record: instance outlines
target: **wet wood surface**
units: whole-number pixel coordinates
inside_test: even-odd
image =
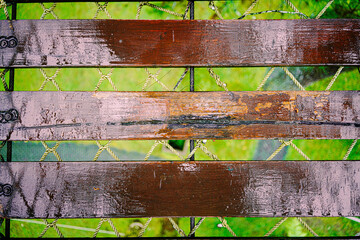
[[[10,29],[8,20],[0,21],[0,27],[3,37],[15,36],[18,42],[17,46],[0,49],[0,67],[75,67],[98,66],[109,67],[122,66],[126,67],[161,66],[169,67],[190,66],[243,66],[336,65],[360,65],[360,54],[358,50],[360,46],[360,19],[330,19],[328,20],[177,20],[18,20],[12,22],[14,29]]]
[[[129,217],[230,216],[253,217],[312,216],[360,216],[360,161],[249,161],[227,162],[199,162],[37,162],[13,162],[0,164],[0,183],[12,186],[13,190],[10,196],[0,196],[0,216],[16,218],[88,218],[111,217]]]
[[[263,92],[87,92],[0,92],[0,113],[16,110],[18,115],[17,120],[4,121],[0,122],[0,140],[77,140],[136,139],[258,139],[281,138],[310,139],[354,139],[360,137],[360,91],[311,92],[299,91],[265,91]]]

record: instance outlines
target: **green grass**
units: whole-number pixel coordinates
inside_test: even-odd
[[[320,236],[352,236],[360,232],[360,224],[351,220],[344,218],[335,217],[327,218],[324,217],[320,218],[301,218]],[[228,224],[237,236],[246,237],[260,237],[265,235],[277,223],[282,219],[280,218],[226,218]],[[98,225],[100,219],[60,219],[57,223],[62,234],[66,237],[93,237],[93,232],[81,230],[70,229],[60,225],[65,225],[95,229]],[[269,236],[276,237],[309,237],[313,235],[300,223],[298,219],[290,217],[276,230]],[[218,218],[209,217],[205,219],[196,232],[196,236],[200,237],[213,236],[229,237],[233,235],[222,225]],[[122,237],[136,237],[147,220],[144,218],[130,218],[126,219],[111,219]],[[173,228],[171,224],[167,219],[161,218],[153,218],[143,236],[145,237],[180,236]],[[23,222],[15,220],[11,222],[11,236],[21,237],[39,236],[45,227],[45,225]],[[190,230],[190,223],[189,218],[174,218],[175,222],[184,230],[185,234],[189,234]],[[51,227],[43,237],[58,237],[56,231]],[[114,232],[108,222],[104,222],[100,229],[104,231]],[[116,237],[115,233],[99,233],[96,237]],[[201,219],[196,218],[196,223]],[[40,222],[42,220],[35,220]]]
[[[268,68],[244,68],[215,68],[214,70],[231,91],[254,91],[268,70]],[[101,76],[95,68],[62,68],[55,80],[63,91],[94,91]],[[352,141],[348,140],[293,140],[295,144],[312,159],[341,159],[345,154]],[[206,147],[222,160],[230,160],[241,159],[250,160],[254,155],[255,151],[260,151],[257,140],[247,140],[217,141],[207,140]],[[360,224],[344,218],[306,218],[305,221],[318,233],[322,236],[340,236],[353,235],[360,232]],[[227,218],[228,223],[238,236],[264,236],[281,218]],[[118,91],[141,91],[147,78],[145,71],[141,68],[116,68],[111,76]],[[95,3],[58,3],[54,11],[60,19],[92,19],[96,11]],[[16,69],[15,91],[37,91],[43,83],[44,78],[38,69]],[[225,19],[235,19],[241,16],[251,4],[250,0],[242,1],[215,2]],[[143,236],[155,237],[166,236],[179,236],[166,218],[154,218]],[[296,218],[289,218],[270,236],[312,236]],[[11,234],[15,237],[37,237],[43,230],[45,225],[15,221],[11,221]],[[135,19],[138,3],[110,3],[107,9],[114,19]],[[218,218],[207,218],[196,232],[197,236],[231,236],[228,230],[221,226]],[[210,76],[206,68],[198,68],[195,72],[195,91],[223,91]],[[359,90],[359,74],[357,70],[341,73],[331,90]],[[113,141],[110,147],[131,152],[139,152],[145,155],[150,149],[155,141]],[[140,224],[145,224],[146,219],[112,219],[119,232],[127,236],[138,236]],[[328,1],[324,0],[311,1],[300,0],[294,2],[297,8],[313,19]],[[18,19],[39,19],[43,12],[39,4],[18,4]],[[160,71],[159,78],[171,91],[185,68],[165,68]],[[60,219],[57,223],[68,225],[96,229],[100,219]],[[283,1],[260,1],[251,12],[273,9],[293,10]],[[178,19],[180,18],[145,6],[140,16],[141,19]],[[196,2],[196,10],[195,15],[197,19],[219,19],[209,7],[207,2]],[[244,19],[274,19],[278,18],[297,19],[297,15],[273,13],[253,16],[248,16]],[[92,232],[59,227],[65,237],[92,237]],[[161,7],[183,13],[187,3],[183,1],[179,2],[155,3]],[[153,155],[164,159],[179,160],[175,155],[164,151],[160,145],[154,149]],[[327,78],[316,82],[306,87],[307,90],[324,90],[332,78]],[[185,232],[189,233],[189,218],[174,219]],[[288,148],[286,159],[302,159],[301,155],[292,148]],[[187,75],[178,87],[177,91],[189,91],[189,76]],[[164,91],[159,84],[152,82],[143,90],[148,91]],[[348,159],[360,159],[360,145],[358,142]],[[101,91],[113,91],[111,84],[105,79],[98,89]],[[196,152],[196,160],[212,160],[207,154],[200,150]],[[331,6],[324,16],[336,18],[337,11]],[[44,237],[57,237],[55,229],[49,229]],[[48,83],[43,90],[50,91],[57,90],[52,83]],[[110,226],[106,221],[100,230],[112,231]],[[55,73],[56,69],[46,69],[45,72],[50,76]],[[342,4],[346,6],[350,1],[340,0],[335,4]],[[97,237],[108,237],[116,235],[100,233]],[[97,18],[108,18],[102,11]],[[82,141],[82,145],[94,144],[94,142]],[[5,19],[4,13],[0,10],[0,19]],[[152,73],[157,72],[158,68],[149,68]],[[105,74],[109,72],[110,68],[101,69]],[[4,234],[4,223],[0,228],[0,232]],[[50,13],[45,19],[54,19]],[[53,4],[44,4],[48,8]],[[4,90],[0,83],[0,91]],[[108,143],[101,140],[102,144]]]
[[[66,237],[92,237],[101,219],[59,219],[57,225],[61,232]],[[138,234],[141,228],[145,223],[147,219],[131,218],[126,219],[111,219],[115,226],[121,237],[136,237]],[[11,236],[18,237],[40,236],[46,225],[24,222],[15,220],[11,222]],[[161,236],[164,234],[169,235],[168,234],[176,235],[170,225],[164,228],[164,225],[169,224],[166,220],[159,218],[154,218],[147,229],[145,236]],[[114,232],[109,223],[105,221],[101,226],[100,230],[113,233],[105,233],[100,231],[97,235],[97,237],[116,237]],[[50,228],[45,234],[44,237],[58,237],[58,235],[54,228]],[[82,230],[72,229],[69,227],[80,227],[90,229],[88,230]],[[42,223],[42,220],[36,220],[37,222]],[[54,220],[50,218],[50,223]],[[93,229],[93,232],[89,231]]]
[[[317,233],[321,236],[341,236],[354,235],[359,232],[360,228],[359,224],[346,218],[303,218],[304,221]],[[226,218],[228,224],[237,236],[246,237],[259,237],[263,236],[277,223],[282,219],[280,218]],[[274,236],[283,237],[310,237],[313,235],[295,218],[289,218],[274,232],[269,236],[276,237]],[[226,228],[220,225],[220,221],[216,218],[206,218],[196,232],[196,236],[226,236],[231,237],[232,235]],[[189,219],[185,218],[179,219],[179,226],[186,231],[187,234],[189,231]],[[199,219],[199,218],[196,219],[196,223]]]

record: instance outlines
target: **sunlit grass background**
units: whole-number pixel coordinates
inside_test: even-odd
[[[222,160],[249,160],[258,158],[265,159],[280,145],[277,141],[240,140],[216,141],[209,140],[206,144],[207,148]],[[216,73],[231,91],[254,91],[260,83],[270,68],[266,67],[255,68],[247,67],[237,68],[214,68]],[[294,140],[295,144],[313,160],[342,159],[353,140]],[[55,79],[63,91],[93,91],[101,77],[95,68],[63,68]],[[344,218],[303,218],[320,236],[351,236],[360,232],[360,223]],[[238,236],[264,236],[281,218],[227,218],[228,224]],[[147,77],[143,68],[116,68],[111,77],[119,91],[141,91]],[[63,142],[57,150],[64,161],[91,161],[99,147],[93,141]],[[121,160],[142,160],[155,141],[112,141],[110,147]],[[91,237],[100,219],[60,219],[57,224],[65,237]],[[97,9],[94,3],[58,3],[54,11],[60,19],[92,19]],[[15,77],[15,91],[37,91],[45,79],[38,69],[17,69]],[[40,142],[14,142],[13,161],[39,161],[45,150]],[[308,73],[306,79],[300,80],[308,90],[324,90],[332,78],[327,67],[320,76],[312,73],[316,68],[305,67],[299,68],[289,68],[291,72]],[[359,18],[359,1],[335,1],[322,18]],[[37,237],[45,227],[41,220],[23,221],[11,220],[11,237]],[[357,68],[346,67],[330,90],[359,90],[359,72]],[[214,2],[225,19],[235,19],[240,17],[251,4],[248,0]],[[295,218],[290,218],[270,236],[311,236],[310,232]],[[231,236],[230,232],[223,226],[217,218],[207,218],[196,232],[196,236]],[[114,19],[135,19],[138,3],[125,3],[109,3],[107,9]],[[179,236],[167,219],[154,218],[145,232],[144,236]],[[206,68],[197,68],[195,72],[195,91],[223,91],[209,74]],[[136,236],[147,219],[112,219],[118,231],[124,236]],[[281,70],[273,73],[263,90],[299,90]],[[293,2],[299,10],[311,18],[315,17],[328,2],[324,0],[301,0]],[[158,77],[170,90],[174,87],[185,68],[163,68]],[[43,12],[40,4],[18,4],[18,19],[39,19]],[[252,12],[277,9],[288,11],[294,11],[283,1],[278,0],[270,1],[260,0]],[[207,2],[195,2],[195,19],[218,19],[214,11],[210,9]],[[146,6],[141,11],[140,19],[178,19],[180,18]],[[245,19],[298,19],[299,15],[272,13],[246,17]],[[159,6],[182,14],[187,6],[186,1],[175,2],[153,3]],[[177,156],[157,146],[149,159],[180,160]],[[285,147],[277,158],[289,160],[303,160],[302,156],[291,147]],[[97,237],[110,237],[115,236],[109,224],[105,222]],[[189,218],[179,218],[175,220],[185,232],[189,232]],[[189,76],[187,75],[176,90],[180,91],[189,91]],[[348,159],[360,159],[360,147],[358,142]],[[164,91],[159,84],[152,82],[144,91]],[[114,91],[111,85],[106,79],[100,86],[100,91]],[[196,152],[196,160],[212,160],[209,156],[200,150]],[[99,160],[113,160],[105,150],[100,156]],[[57,237],[54,229],[50,228],[44,237]],[[56,91],[55,86],[49,82],[43,90]],[[45,161],[56,161],[54,154],[49,154]],[[57,69],[45,69],[50,77]],[[98,18],[108,18],[104,12],[100,12]],[[270,149],[261,147],[266,143],[271,145]],[[102,71],[106,74],[111,70],[105,67]],[[6,151],[1,148],[0,153],[6,157]],[[49,14],[44,19],[53,19],[53,15]],[[0,18],[5,20],[5,16],[1,10]],[[150,72],[154,73],[159,69],[151,68]],[[54,146],[55,142],[48,142],[49,146]],[[4,223],[0,230],[4,234]],[[44,4],[48,8],[53,4]],[[4,90],[0,84],[0,91]],[[102,140],[102,144],[108,143]]]

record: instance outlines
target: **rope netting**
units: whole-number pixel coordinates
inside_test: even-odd
[[[306,8],[306,13],[301,11],[289,0],[280,1],[276,9],[263,9],[271,6],[266,0],[254,0],[256,1],[241,3],[247,7],[241,10],[236,7],[236,2],[200,2],[207,5],[206,15],[213,19],[246,19],[267,18],[267,16],[289,18],[320,19],[332,5],[334,0],[327,1],[314,12]],[[188,89],[189,85],[185,80],[189,74],[189,68],[179,69],[146,68],[141,70],[143,78],[135,87],[134,91],[160,90],[169,91],[183,91]],[[213,147],[217,144],[210,140],[196,140],[193,150],[185,153],[181,153],[171,145],[168,140],[155,141],[149,145],[150,140],[145,144],[136,145],[132,149],[140,148],[146,149],[144,161],[151,159],[155,151],[159,151],[165,147],[168,151],[166,158],[171,154],[172,159],[186,161],[196,154],[200,159],[205,158],[213,160],[223,159],[223,152],[215,153],[219,148],[227,148],[228,144],[221,146],[224,142],[219,143],[220,147]],[[144,14],[148,17],[152,12],[156,12],[164,19],[189,19],[189,13],[190,3],[184,2],[163,4],[159,3],[139,2],[133,14],[136,19],[141,19],[145,8],[152,9]],[[105,69],[96,68],[96,72],[91,72],[92,76],[96,76],[98,80],[92,82],[96,85],[91,89],[79,89],[99,91],[106,90],[121,91],[125,89],[121,84],[121,73],[116,73],[117,68]],[[273,90],[267,84],[273,80],[271,75],[284,73],[287,78],[291,81],[295,89],[303,91],[307,88],[291,68],[283,67],[269,67],[266,73],[262,68],[264,78],[258,80],[257,86],[249,90]],[[244,89],[231,88],[231,79],[226,79],[227,74],[223,74],[228,70],[208,68],[200,73],[212,84],[217,85],[209,89],[203,86],[203,82],[197,83],[197,90],[209,90],[240,91]],[[59,69],[38,69],[43,79],[39,85],[29,90],[54,90],[59,91],[64,90],[59,80],[68,76],[67,69],[57,68]],[[304,218],[273,218],[270,225],[268,221],[263,227],[264,231],[263,236],[274,236],[277,230],[291,219],[293,225],[299,224],[312,236],[319,236],[323,235],[311,228],[312,219]],[[308,140],[288,140],[278,140],[278,145],[270,152],[266,152],[264,159],[271,160],[275,158],[286,149],[290,148],[297,153],[298,158],[311,160],[311,153],[301,149],[298,144]],[[125,160],[116,151],[117,146],[124,142],[112,141],[94,141],[92,145],[97,147],[96,153],[92,156],[92,160],[97,161],[105,152],[115,161]],[[41,141],[44,151],[38,161],[54,160],[63,162],[63,157],[59,150],[64,142],[49,142]],[[103,3],[95,2],[87,12],[92,12],[94,18],[112,18],[110,8],[119,10],[116,4],[130,4],[128,3]],[[96,237],[105,232],[101,229],[105,222],[109,224],[111,232],[118,237],[128,236],[117,229],[116,223],[119,223],[118,219],[100,219],[95,227],[86,229],[93,231],[92,236]],[[57,6],[64,3],[41,3],[37,6],[41,9],[40,19],[53,18],[57,19],[61,18],[61,13],[57,13]],[[178,219],[168,218],[168,222],[180,236],[189,236],[196,232],[206,220],[206,218],[199,218],[195,226],[187,232],[180,225]],[[46,234],[51,229],[55,230],[57,236],[66,237],[59,228],[64,229],[69,225],[58,224],[59,219],[51,220],[44,219],[42,223],[45,227],[38,237],[48,236]],[[237,226],[232,226],[228,218],[218,216],[216,227],[226,229],[231,236],[242,236],[237,230]],[[153,218],[149,218],[131,226],[136,230],[132,236],[143,236],[150,230]],[[347,160],[351,154],[359,149],[357,138],[342,145],[344,154],[338,158]],[[325,88],[316,90],[330,90],[345,68],[340,66],[327,84]],[[8,91],[8,69],[4,69],[0,75],[3,90]],[[4,19],[11,20],[5,0],[0,0],[0,6],[4,11]],[[360,231],[360,222],[357,229],[350,229],[348,234],[353,235]],[[167,75],[175,79],[171,81],[163,81]],[[6,142],[1,142],[0,150],[5,147]],[[0,151],[1,162],[5,160]],[[244,152],[250,151],[245,147]],[[325,148],[328,146],[321,146],[318,148]],[[256,151],[262,151],[259,147]],[[111,8],[112,4],[117,7]],[[116,79],[112,76],[116,74]],[[51,154],[55,158],[50,158]]]

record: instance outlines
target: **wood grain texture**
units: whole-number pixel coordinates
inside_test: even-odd
[[[0,196],[1,209],[0,216],[16,218],[83,218],[106,217],[135,217],[224,216],[259,217],[303,216],[360,216],[360,161],[240,161],[238,162],[78,162],[16,162],[0,164],[0,183],[13,185],[14,189],[10,197]]]
[[[72,67],[101,66],[106,67],[125,66],[163,66],[168,67],[191,66],[255,66],[324,65],[360,65],[360,49],[360,19],[332,19],[330,20],[190,20],[21,20],[13,21],[14,31],[9,28],[9,21],[0,21],[0,28],[4,36],[15,36],[19,43],[17,47],[0,49],[1,58],[0,67]]]
[[[268,92],[113,92],[0,92],[0,112],[15,108],[18,112],[20,118],[14,122],[0,123],[0,140],[88,140],[95,139],[99,140],[114,139],[249,139],[287,138],[304,139],[354,139],[360,137],[360,91],[313,92],[293,91],[282,91]]]

